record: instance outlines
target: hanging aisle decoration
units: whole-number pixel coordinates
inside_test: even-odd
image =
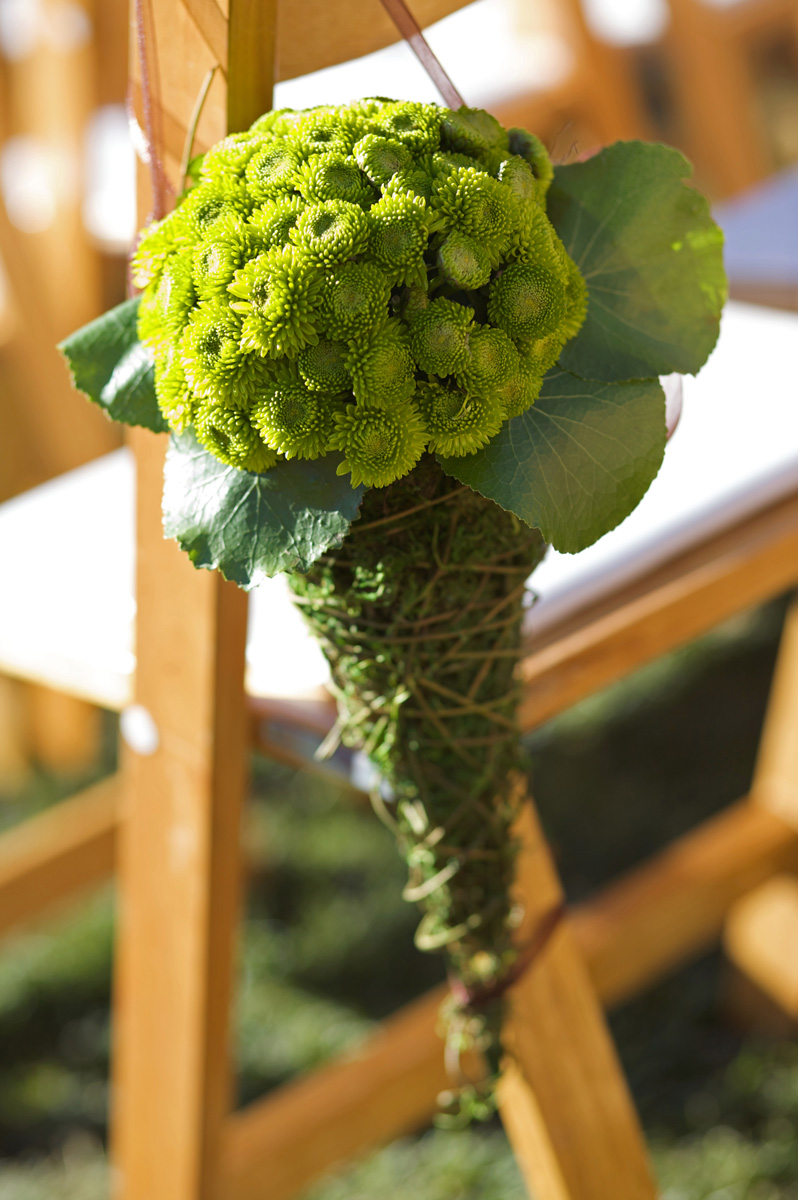
[[[113,419],[171,435],[164,480],[164,527],[195,563],[250,589],[277,572],[289,572],[293,593],[331,663],[342,740],[365,749],[380,774],[375,806],[392,829],[409,868],[405,897],[422,908],[417,945],[446,954],[453,985],[446,1016],[450,1046],[478,1045],[498,1072],[503,991],[530,962],[558,919],[553,912],[528,945],[518,945],[511,892],[516,848],[511,831],[523,798],[516,673],[528,579],[548,545],[575,554],[619,524],[636,507],[659,469],[667,437],[660,374],[699,371],[715,344],[725,291],[720,235],[701,196],[686,184],[690,166],[676,150],[638,142],[616,143],[584,162],[553,168],[543,144],[527,131],[505,128],[483,111],[372,98],[337,107],[267,112],[248,131],[229,136],[190,164],[191,184],[170,214],[145,229],[132,262],[139,294],[66,340],[63,346],[77,385]],[[454,1105],[476,1116],[491,1111],[490,1087],[467,1086]]]

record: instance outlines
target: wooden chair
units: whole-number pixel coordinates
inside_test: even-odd
[[[0,369],[4,400],[0,412],[0,499],[7,499],[111,450],[121,442],[120,432],[71,390],[54,343],[61,337],[96,314],[103,304],[104,280],[124,261],[101,252],[86,230],[81,209],[86,197],[84,166],[88,123],[99,105],[121,104],[124,98],[126,7],[123,0],[73,5],[68,12],[48,0],[30,14],[30,45],[21,40],[14,53],[0,58],[0,90],[3,96],[0,133],[4,150],[11,138],[23,138],[53,167],[51,185],[52,218],[45,228],[24,231],[14,226],[0,200],[0,271],[6,284],[0,304]],[[4,715],[5,735],[0,746],[0,779],[5,783],[26,771],[31,759],[60,770],[84,767],[95,758],[99,743],[98,715],[94,707],[64,693],[0,677],[0,707]]]
[[[741,0],[720,6],[703,0],[668,0],[672,20],[664,42],[686,150],[698,165],[715,194],[724,196],[740,192],[764,179],[773,167],[767,147],[767,131],[758,100],[752,49],[762,38],[785,37],[798,46],[798,21],[793,0]]]
[[[6,925],[27,920],[116,870],[121,911],[115,1004],[113,1146],[118,1193],[131,1200],[287,1199],[325,1168],[424,1122],[448,1082],[434,1025],[440,994],[424,998],[394,1017],[359,1051],[237,1112],[231,1112],[228,1030],[239,886],[239,827],[249,718],[244,687],[247,597],[214,575],[198,573],[160,532],[160,497],[164,441],[143,432],[132,437],[137,493],[137,596],[135,692],[120,775],[7,835],[0,845],[0,896]],[[731,903],[798,861],[795,761],[783,749],[797,690],[789,683],[797,655],[790,639],[774,697],[762,767],[751,798],[699,829],[571,915],[513,991],[509,1038],[515,1054],[501,1087],[502,1112],[523,1169],[540,1200],[630,1200],[654,1195],[639,1131],[598,1006],[630,994],[716,937]],[[798,581],[798,493],[786,487],[755,505],[743,519],[666,554],[647,570],[538,632],[524,661],[523,726],[530,728],[624,673]],[[227,125],[239,128],[269,106],[271,82],[263,68],[274,59],[276,6],[251,0],[231,0],[229,29],[214,2],[156,0],[151,9],[160,64],[160,118],[170,172],[183,149],[182,130],[207,69],[220,61],[234,86],[227,98]],[[559,899],[559,882],[529,806],[519,884],[530,922]],[[321,46],[327,57],[346,54],[349,23],[344,9],[320,4],[312,10],[314,42],[291,29],[300,6],[280,6],[278,32],[301,67],[303,47]],[[219,82],[199,128],[205,143],[225,132]],[[262,708],[253,718],[262,733]]]

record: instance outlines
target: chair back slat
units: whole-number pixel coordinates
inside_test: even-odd
[[[278,11],[277,34],[277,81],[285,81],[374,52],[401,40],[398,30],[379,0],[281,0]],[[422,29],[466,6],[469,0],[410,0],[409,8]]]

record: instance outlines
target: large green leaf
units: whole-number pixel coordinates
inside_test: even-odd
[[[196,567],[217,568],[228,578],[248,590],[281,571],[305,571],[327,547],[340,545],[358,511],[364,488],[353,488],[347,476],[336,476],[337,458],[333,454],[314,461],[286,460],[261,475],[228,467],[200,446],[192,431],[171,437],[165,465],[163,503],[165,535],[176,538]]]
[[[90,400],[102,407],[111,419],[131,425],[143,426],[156,432],[166,432],[168,427],[158,407],[154,387],[154,366],[151,354],[138,340],[137,327],[138,298],[133,298],[112,309],[66,338],[59,347],[67,359],[75,386],[86,394]]]
[[[666,440],[664,393],[656,379],[610,383],[581,379],[567,372],[552,372],[547,376],[540,397],[529,411],[507,422],[484,449],[462,458],[440,458],[443,470],[541,530],[547,541],[560,551],[574,553],[584,549],[624,520],[634,510],[659,470]]]
[[[706,199],[682,182],[691,172],[690,164],[677,150],[661,145],[633,141],[614,143],[587,161],[557,168],[546,202],[551,221],[584,275],[589,291],[588,315],[580,334],[565,346],[559,365],[584,377],[609,381],[698,371],[715,345],[726,287],[722,258],[722,233],[711,219]]]

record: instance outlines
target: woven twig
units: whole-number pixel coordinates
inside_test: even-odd
[[[416,938],[420,948],[445,950],[451,972],[460,982],[461,1007],[469,1008],[469,997],[498,997],[517,957],[513,936],[511,889],[516,849],[510,830],[519,805],[519,791],[507,782],[521,763],[516,712],[519,696],[514,670],[519,652],[525,581],[544,552],[542,537],[493,504],[447,477],[430,456],[410,475],[388,489],[368,492],[361,515],[341,548],[315,564],[307,576],[293,576],[292,585],[304,613],[326,650],[338,695],[342,740],[365,748],[390,791],[380,796],[409,868],[406,897],[421,905],[425,914]],[[480,1019],[484,1028],[487,1005],[480,1001]]]

